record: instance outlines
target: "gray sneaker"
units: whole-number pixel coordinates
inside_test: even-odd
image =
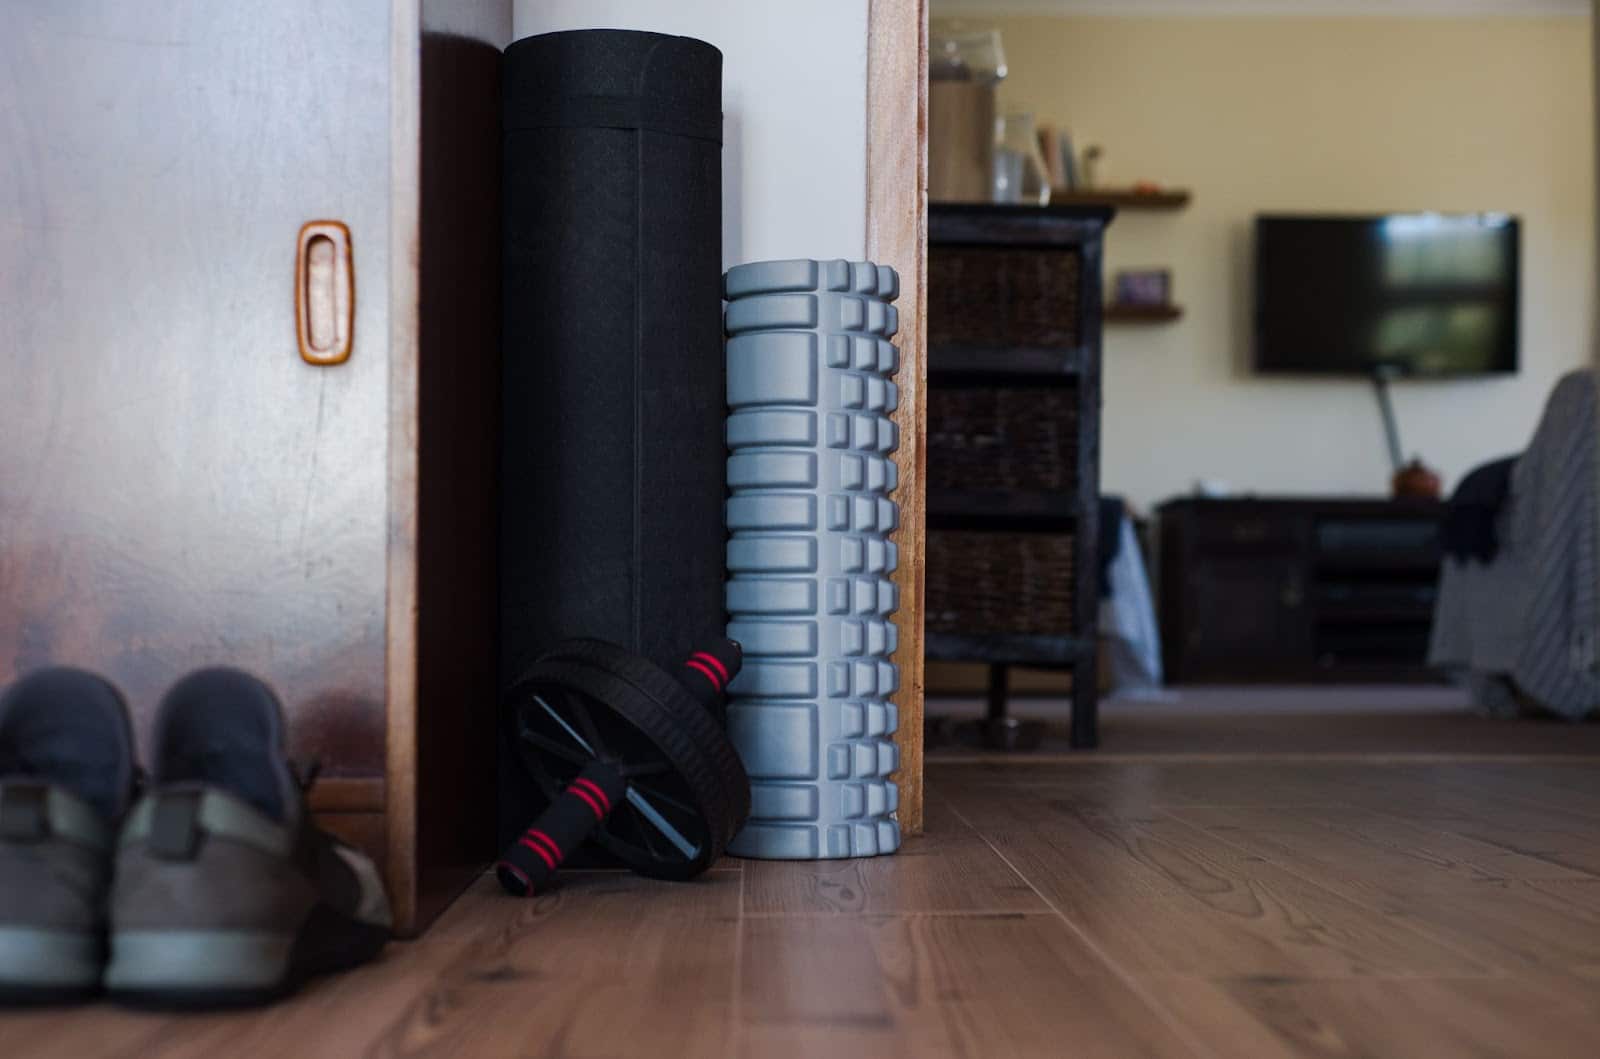
[[[260,1003],[286,994],[312,975],[349,967],[376,957],[390,936],[391,912],[376,869],[369,858],[315,828],[286,755],[283,714],[274,693],[253,676],[231,669],[207,669],[184,678],[166,695],[157,717],[151,791],[137,802],[121,832],[110,905],[110,960],[104,982],[115,1000],[164,1007],[210,1007]]]
[[[15,683],[0,698],[0,1003],[55,1003],[77,999],[99,990],[106,949],[105,899],[112,868],[116,824],[129,805],[135,785],[131,724],[122,698],[112,686],[93,674],[64,667],[36,671]]]

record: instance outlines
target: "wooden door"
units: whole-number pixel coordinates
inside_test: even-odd
[[[144,740],[158,695],[184,672],[213,662],[243,666],[271,680],[289,708],[295,752],[320,757],[333,776],[381,776],[384,764],[390,37],[389,0],[218,2],[214,0],[44,0],[0,5],[0,569],[0,681],[52,662],[100,669],[127,693]],[[297,230],[318,218],[349,225],[354,265],[353,356],[337,367],[312,367],[298,354],[294,297]]]

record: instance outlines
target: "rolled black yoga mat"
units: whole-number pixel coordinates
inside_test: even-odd
[[[506,688],[545,650],[567,636],[611,640],[670,670],[696,643],[718,637],[723,629],[724,372],[721,323],[721,52],[700,40],[631,31],[589,30],[526,37],[507,48],[503,67],[503,384],[501,686]],[[502,837],[527,825],[526,807],[539,798],[514,761],[501,754]]]

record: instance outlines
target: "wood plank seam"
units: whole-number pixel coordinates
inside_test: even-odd
[[[1063,913],[1058,905],[1047,895],[1009,858],[990,840],[989,836],[970,822],[952,800],[948,805],[955,816],[976,833],[995,855],[1029,886],[1051,911],[1107,969],[1145,1005],[1175,1035],[1197,1053],[1219,1059],[1232,1059],[1219,1054],[1197,1037],[1162,1004],[1144,980],[1134,975],[1112,958],[1108,952],[1077,923]]]
[[[1422,940],[1455,952],[1468,961],[1483,962],[1481,958],[1463,950],[1447,936],[1436,930],[1428,930],[1398,921],[1343,889],[1331,887],[1327,878],[1319,879],[1296,868],[1281,857],[1266,857],[1256,850],[1199,827],[1168,810],[1157,810],[1164,817],[1195,833],[1200,839],[1230,848],[1242,856],[1256,857],[1316,888],[1326,892],[1345,902],[1384,919],[1388,930],[1415,936]],[[1466,979],[1476,977],[1487,979],[1505,977],[1504,968],[1494,968],[1498,973],[1475,976],[1453,973],[1447,976],[1429,975],[1367,975],[1362,978],[1394,978],[1438,980],[1445,977]]]

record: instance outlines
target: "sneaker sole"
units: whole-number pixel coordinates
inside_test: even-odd
[[[164,1009],[222,1008],[261,1005],[291,994],[310,977],[362,964],[376,957],[390,938],[389,930],[319,906],[296,934],[244,931],[149,930],[112,932],[111,957],[104,977],[110,999],[130,1006]]]
[[[82,999],[98,992],[105,959],[104,941],[98,933],[0,925],[0,1005],[44,1005],[66,1003]]]

